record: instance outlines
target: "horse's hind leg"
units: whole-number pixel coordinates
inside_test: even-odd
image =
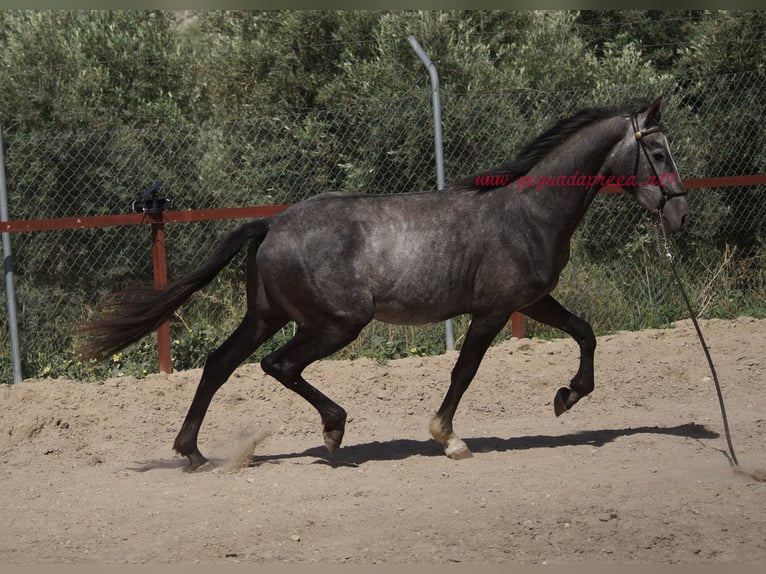
[[[475,375],[482,359],[494,338],[507,322],[509,317],[509,313],[499,313],[487,316],[473,316],[460,353],[451,375],[451,384],[440,408],[430,423],[430,431],[434,439],[444,446],[446,455],[454,459],[459,459],[471,457],[472,453],[465,443],[453,432],[453,418],[461,398],[467,389]]]
[[[223,344],[210,354],[206,361],[201,379],[182,427],[175,440],[174,449],[180,454],[189,458],[189,470],[195,470],[208,461],[198,450],[198,434],[208,408],[214,395],[242,361],[252,354],[262,343],[275,334],[286,323],[269,324],[248,312],[245,318],[238,327]]]
[[[303,370],[310,364],[342,348],[356,338],[362,327],[324,324],[321,329],[299,328],[295,336],[284,346],[262,360],[261,365],[264,371],[275,378],[286,387],[298,394],[306,400],[319,412],[323,426],[323,434],[325,445],[331,454],[340,446],[345,431],[346,411],[306,381],[302,376]]]
[[[552,296],[548,295],[521,311],[531,318],[566,332],[574,338],[580,347],[580,363],[578,371],[572,380],[569,387],[560,387],[554,399],[554,411],[557,417],[567,411],[584,396],[592,392],[594,388],[594,354],[596,346],[596,341],[592,328],[588,322],[574,315],[561,306]]]

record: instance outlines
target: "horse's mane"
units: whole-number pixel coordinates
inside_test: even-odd
[[[491,169],[462,178],[449,186],[449,190],[478,190],[483,191],[505,186],[524,175],[552,151],[556,147],[577,132],[593,123],[619,115],[629,115],[639,109],[646,109],[636,104],[628,106],[616,107],[592,107],[581,110],[570,117],[561,119],[551,127],[521,149],[515,158]]]

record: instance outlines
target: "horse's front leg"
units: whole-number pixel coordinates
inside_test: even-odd
[[[567,411],[584,396],[592,392],[594,388],[594,356],[596,345],[596,341],[592,328],[588,322],[574,315],[562,306],[552,296],[548,295],[535,303],[521,310],[526,315],[535,320],[566,332],[574,338],[580,347],[580,363],[578,371],[572,380],[569,387],[562,387],[558,390],[554,399],[554,410],[557,417]]]

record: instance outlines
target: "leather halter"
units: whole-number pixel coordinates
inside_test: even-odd
[[[638,165],[640,157],[639,147],[642,150],[656,178],[657,184],[662,195],[656,209],[661,213],[665,205],[668,200],[677,197],[687,195],[686,189],[674,192],[668,192],[662,184],[660,177],[650,157],[643,139],[645,136],[656,133],[664,133],[664,128],[657,126],[644,130],[639,130],[637,114],[633,113],[631,117],[632,126],[634,131],[634,135],[638,145],[636,152],[635,172],[638,176]]]

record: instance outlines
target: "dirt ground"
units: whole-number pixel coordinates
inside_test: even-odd
[[[137,379],[123,378],[88,384],[59,380],[33,380],[0,388],[0,564],[85,563],[393,563],[572,564],[603,563],[766,564],[766,484],[733,470],[728,461],[721,415],[705,357],[689,322],[680,322],[672,329],[620,333],[600,338],[596,356],[596,391],[559,419],[553,415],[553,394],[576,372],[578,355],[574,341],[513,340],[491,348],[458,411],[455,428],[476,455],[461,461],[449,460],[427,433],[428,421],[441,402],[456,354],[379,363],[369,360],[320,362],[307,369],[306,377],[349,411],[345,445],[328,461],[322,443],[318,414],[254,365],[242,366],[216,396],[201,433],[200,449],[215,463],[209,472],[184,473],[185,462],[170,450],[200,375],[200,370]],[[723,389],[735,450],[744,469],[766,468],[766,320],[742,318],[734,321],[703,321],[702,325]]]

